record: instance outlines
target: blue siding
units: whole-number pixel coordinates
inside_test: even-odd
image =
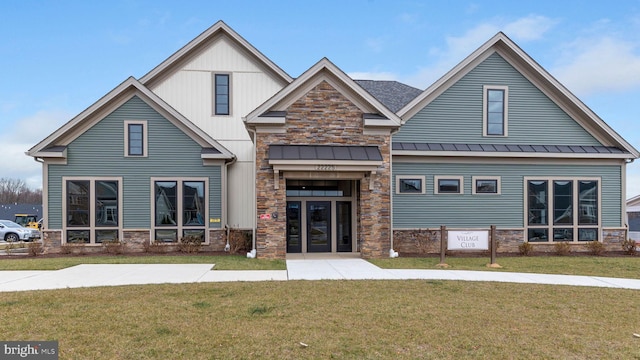
[[[426,175],[426,194],[395,194],[394,187],[393,210],[393,227],[398,228],[424,228],[445,225],[453,227],[486,227],[492,226],[520,228],[524,226],[524,177],[601,177],[602,227],[619,227],[621,223],[621,167],[614,165],[558,165],[461,163],[451,164],[403,163],[393,162],[393,182],[395,187],[395,175]],[[443,175],[456,176],[464,176],[464,194],[460,195],[442,194],[434,195],[434,177]],[[501,195],[472,195],[472,176],[501,176]]]
[[[123,177],[123,228],[149,228],[151,224],[150,206],[152,177],[209,177],[209,215],[213,218],[220,218],[222,213],[221,166],[202,166],[201,146],[185,134],[138,97],[134,97],[96,124],[72,142],[67,149],[67,165],[49,165],[49,228],[62,228],[62,176],[113,177]],[[128,120],[146,120],[148,128],[148,157],[140,158],[124,157],[124,122]],[[210,227],[219,227],[221,223],[211,223]]]
[[[494,53],[409,120],[392,139],[397,142],[420,142],[490,144],[539,144],[562,145],[602,145],[593,137],[499,55]],[[509,86],[508,109],[508,137],[483,137],[483,85]]]

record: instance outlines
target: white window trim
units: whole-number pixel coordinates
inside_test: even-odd
[[[464,193],[464,177],[462,176],[434,176],[434,194],[439,195],[463,195]],[[459,192],[440,192],[439,189],[439,181],[442,180],[458,180],[459,182]]]
[[[62,177],[62,235],[61,244],[67,244],[67,230],[84,230],[89,231],[90,243],[81,243],[77,245],[93,245],[102,246],[102,243],[96,243],[93,235],[96,230],[118,230],[118,239],[122,240],[123,218],[123,177]],[[95,183],[98,181],[118,181],[118,226],[110,227],[96,227],[95,220],[95,210],[94,206],[96,202],[96,198]],[[90,185],[89,208],[89,226],[83,227],[69,227],[67,221],[67,181],[89,181]]]
[[[426,192],[426,177],[424,176],[402,175],[397,175],[396,178],[396,194],[408,195],[412,195],[425,194]],[[400,189],[401,180],[403,180],[404,179],[417,179],[421,181],[421,192],[401,192]]]
[[[155,243],[155,232],[159,229],[177,229],[177,242],[173,243],[166,243],[168,245],[174,245],[179,244],[182,237],[183,230],[196,229],[200,229],[204,227],[205,237],[204,241],[201,245],[209,245],[210,241],[209,240],[209,209],[210,205],[209,182],[209,178],[205,177],[152,177],[150,180],[150,221],[150,243]],[[205,200],[204,225],[195,227],[183,225],[183,211],[177,211],[177,222],[176,226],[164,227],[157,227],[155,223],[155,209],[156,205],[155,200],[155,182],[159,181],[177,182],[177,198],[179,202],[179,208],[182,209],[183,193],[183,182],[200,181],[204,182]],[[166,244],[164,243],[159,241],[159,244]]]
[[[146,120],[128,120],[124,122],[124,156],[127,157],[135,158],[148,157],[148,128]],[[129,155],[129,125],[135,125],[137,124],[142,125],[143,129],[143,155]]]
[[[509,90],[508,86],[490,85],[483,85],[483,108],[482,112],[483,122],[483,137],[508,137],[508,108]],[[504,90],[504,102],[503,135],[498,135],[488,134],[488,119],[487,115],[488,107],[488,97],[487,95],[489,90]]]
[[[212,72],[212,97],[211,95],[212,102],[212,116],[217,117],[228,117],[232,116],[233,112],[233,84],[233,77],[231,72]],[[229,104],[228,114],[216,114],[216,103],[217,99],[216,90],[217,90],[216,85],[216,75],[228,75],[228,92],[229,92],[228,96]]]
[[[578,241],[578,228],[596,228],[598,232],[598,241],[603,243],[602,232],[602,177],[574,177],[568,176],[566,177],[524,177],[523,189],[524,197],[524,228],[525,242],[528,242],[528,229],[547,229],[549,235],[546,242],[532,242],[532,244],[553,244],[558,242],[553,241],[553,228],[573,228],[574,240],[570,241],[561,241],[572,244],[585,244],[589,241]],[[565,226],[553,224],[554,193],[551,189],[554,181],[573,181],[573,204],[572,202],[574,224]],[[578,218],[577,214],[579,210],[578,203],[580,197],[574,195],[579,194],[579,181],[596,181],[598,188],[598,226],[588,225],[578,225]],[[528,181],[548,181],[547,225],[528,225],[528,213],[529,209],[528,202]]]
[[[499,176],[472,176],[472,195],[490,196],[501,195],[501,177]],[[479,180],[495,180],[497,184],[496,185],[496,193],[481,193],[483,192],[478,193],[477,190],[477,181]]]

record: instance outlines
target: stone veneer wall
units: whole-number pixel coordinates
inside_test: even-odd
[[[328,83],[323,81],[287,108],[285,133],[258,133],[256,139],[256,187],[257,215],[270,214],[271,219],[257,219],[256,240],[257,254],[259,258],[283,259],[286,255],[286,182],[282,175],[278,178],[280,188],[275,190],[274,173],[268,162],[268,149],[270,145],[282,144],[289,145],[356,145],[360,146],[377,145],[383,156],[383,163],[371,177],[371,189],[361,182],[360,199],[357,211],[359,215],[358,238],[362,258],[376,258],[388,256],[390,245],[390,135],[364,135],[364,123],[362,111]]]
[[[394,230],[394,250],[400,253],[411,254],[440,254],[440,228],[433,229],[412,229]],[[498,245],[497,253],[518,253],[520,244],[524,243],[525,239],[525,234],[523,230],[505,230],[497,229],[496,233]],[[603,229],[603,241],[606,251],[613,251],[617,252],[622,251],[622,242],[627,236],[627,230],[622,229]],[[534,252],[555,253],[554,243],[540,243],[532,242]],[[589,250],[584,243],[571,243],[571,251],[578,252],[588,252]]]

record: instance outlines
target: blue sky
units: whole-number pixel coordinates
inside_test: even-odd
[[[0,140],[2,152],[0,159],[0,178],[21,178],[33,187],[41,187],[41,166],[23,153],[130,76],[139,78],[218,20],[225,22],[294,78],[324,56],[356,79],[393,79],[424,89],[499,31],[503,31],[524,50],[634,146],[640,148],[640,10],[640,0],[607,2],[558,1],[452,1],[352,0],[313,2],[307,1],[120,1],[46,1],[9,0],[0,2]],[[640,194],[640,159],[628,167],[627,198]]]

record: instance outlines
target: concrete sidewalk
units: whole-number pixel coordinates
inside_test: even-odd
[[[616,278],[503,272],[499,271],[473,271],[440,269],[432,270],[398,269],[382,269],[362,259],[350,258],[336,258],[332,259],[287,259],[287,270],[251,270],[241,271],[213,270],[215,264],[85,264],[54,271],[0,271],[0,292],[57,289],[103,286],[135,285],[144,284],[220,282],[240,281],[328,280],[403,280],[407,279],[481,281],[602,287],[640,290],[640,280]]]

